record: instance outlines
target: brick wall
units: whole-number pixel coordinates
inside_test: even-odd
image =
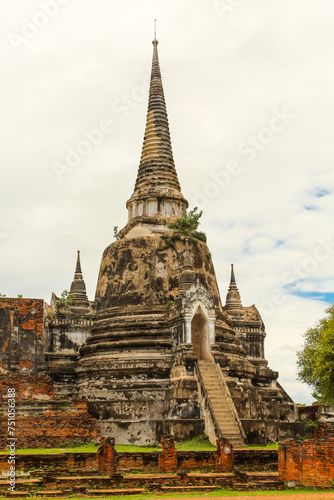
[[[328,422],[319,422],[317,427],[314,430],[314,437],[316,440],[323,439],[330,437],[334,438],[334,422],[326,423]]]
[[[87,413],[87,403],[84,401],[75,402],[57,401],[52,401],[46,411],[32,415],[17,415],[16,419],[15,434],[17,438],[16,448],[22,447],[27,448],[55,448],[78,445],[93,442],[99,441],[100,437],[100,430],[96,425],[96,420]],[[5,414],[0,416],[0,449],[5,449],[7,445],[7,415]],[[32,405],[32,410],[37,409]],[[29,409],[24,409],[28,413]]]
[[[0,404],[6,406],[7,396],[7,392],[9,388],[15,388],[15,397],[17,403],[25,400],[50,400],[54,395],[54,385],[52,379],[45,373],[33,374],[12,373],[0,374]]]
[[[69,469],[77,469],[88,470],[96,468],[96,453],[72,453],[50,454],[32,454],[16,455],[16,469],[19,471],[30,471],[34,469],[46,469],[57,466]],[[0,455],[0,470],[4,472],[9,470],[8,457],[7,455]]]
[[[16,455],[16,466],[17,470],[28,471],[34,468],[47,468],[55,465],[66,468],[92,469],[96,469],[96,453],[76,453]],[[273,470],[277,470],[277,450],[234,450],[235,465],[239,465],[246,466],[250,469]],[[118,471],[130,471],[135,470],[139,471],[154,472],[158,471],[158,462],[160,451],[153,452],[139,452],[135,453],[125,452],[118,452]],[[216,451],[177,451],[178,469],[189,470],[194,470],[198,469],[202,470],[211,471],[215,470],[215,463]],[[0,455],[0,470],[8,470],[7,455]]]
[[[44,301],[39,299],[30,299],[8,298],[0,300],[0,449],[5,449],[8,443],[7,414],[7,403],[8,389],[15,389],[15,437],[17,437],[16,448],[40,448],[63,447],[98,441],[100,437],[100,431],[95,425],[96,420],[87,413],[87,405],[85,401],[78,402],[58,400],[54,398],[54,383],[45,371],[44,350]]]
[[[0,372],[36,373],[41,371],[45,368],[44,353],[44,301],[39,299],[0,298],[0,352],[1,356],[0,365]]]
[[[295,486],[304,485],[308,487],[329,488],[333,487],[334,475],[334,438],[326,438],[328,439],[312,440],[301,442],[287,441],[280,446],[278,456],[279,479],[291,486]]]

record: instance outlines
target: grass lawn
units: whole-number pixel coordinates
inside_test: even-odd
[[[305,494],[318,493],[324,493],[324,490],[306,489],[294,490],[296,489],[281,491],[283,490],[267,491],[253,491],[249,492],[245,491],[240,492],[222,489],[209,492],[200,491],[182,494],[183,493],[175,493],[163,494],[155,492],[143,495],[127,495],[103,497],[99,497],[100,500],[110,500],[111,498],[114,500],[145,500],[160,498],[176,498],[207,497],[232,497],[249,496],[260,497],[266,495],[277,495],[277,494],[289,496],[290,495],[299,495],[301,500],[305,499]],[[97,497],[85,497],[80,499],[80,497],[75,497],[75,500],[92,500]],[[334,489],[326,490],[326,493],[333,493],[333,500],[334,498]],[[63,500],[74,500],[74,497],[68,497]],[[31,499],[38,498],[42,497],[30,497]]]
[[[251,449],[277,449],[277,451],[280,445],[279,443],[272,443],[274,444],[269,444],[265,446],[255,445],[250,445],[246,448]]]
[[[60,453],[66,453],[95,452],[97,451],[98,445],[93,443],[74,447],[60,448],[32,449],[17,449],[15,454],[37,454]],[[176,449],[179,451],[212,451],[217,450],[215,446],[211,444],[207,436],[198,436],[191,440],[176,444]],[[143,446],[121,445],[116,445],[116,451],[121,452],[141,452],[160,451],[162,447],[154,446]],[[278,443],[274,444],[270,444],[266,446],[258,446],[254,445],[248,446],[248,449],[278,449],[279,445]],[[0,454],[8,454],[10,450],[0,451]]]
[[[31,449],[25,448],[19,449],[19,448],[15,450],[17,455],[20,454],[41,454],[58,453],[62,453],[85,452],[96,452],[98,447],[99,446],[92,443],[75,447],[61,448],[49,448],[41,449],[43,448]],[[0,454],[8,454],[10,450],[2,451],[1,450]]]

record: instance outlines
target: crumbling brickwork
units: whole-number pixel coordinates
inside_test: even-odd
[[[10,371],[10,372],[33,373],[42,371],[45,367],[44,354],[44,300],[38,299],[0,298],[0,347],[1,357],[0,372]]]
[[[48,468],[56,463],[58,467],[73,469],[78,468],[83,470],[96,468],[96,453],[92,452],[85,453],[38,454],[29,454],[17,455],[16,460],[16,468],[20,471],[28,471],[34,469]],[[270,450],[248,449],[236,449],[234,453],[235,466],[248,470],[276,471],[277,465],[278,450],[274,449]],[[159,451],[153,452],[118,452],[118,470],[122,472],[129,471],[158,472],[158,467]],[[178,469],[187,470],[204,470],[208,472],[215,470],[215,465],[216,451],[177,451]],[[0,470],[4,471],[9,470],[8,457],[5,455],[0,455]]]
[[[328,437],[334,438],[334,422],[319,422],[317,427],[315,427],[314,432],[314,437],[316,440],[330,438]]]
[[[234,464],[234,459],[233,446],[225,439],[218,439],[217,442],[216,466],[217,472],[232,472]]]
[[[15,388],[15,396],[16,402],[19,402],[29,400],[50,400],[54,395],[54,385],[52,380],[46,373],[34,374],[8,373],[10,374],[0,374],[0,402],[5,404],[7,396],[8,389]]]
[[[33,448],[54,448],[79,445],[98,441],[100,437],[100,431],[96,425],[96,420],[88,414],[86,401],[73,402],[63,401],[52,401],[41,406],[40,412],[33,415],[29,415],[29,406],[17,406],[21,410],[16,417],[15,435],[17,438],[16,447]],[[0,449],[5,449],[7,445],[7,416],[5,412],[0,417]],[[37,411],[38,405],[32,405],[33,411]]]
[[[165,433],[161,441],[162,448],[162,452],[160,456],[158,461],[159,469],[163,472],[176,472],[178,464],[174,440],[174,436]]]
[[[100,446],[97,452],[97,467],[99,474],[104,475],[110,475],[116,473],[117,469],[117,454],[115,448],[115,437],[102,437]]]
[[[318,440],[309,440],[301,442],[286,441],[279,449],[278,459],[279,473],[279,479],[291,486],[299,486],[303,484],[308,487],[327,488],[333,487],[334,475],[334,438],[329,438]]]

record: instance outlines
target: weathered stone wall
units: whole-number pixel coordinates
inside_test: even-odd
[[[298,418],[303,421],[323,422],[332,423],[334,424],[334,405],[323,405],[317,404],[319,405],[305,406],[298,407]]]
[[[334,438],[317,440],[309,440],[302,442],[285,442],[280,446],[278,456],[278,462],[279,478],[289,486],[292,487],[303,485],[308,487],[327,488],[332,488],[334,479]]]
[[[334,422],[319,422],[317,427],[314,428],[314,439],[318,440],[321,439],[325,439],[329,437],[334,438]]]
[[[38,299],[0,298],[0,351],[1,355],[0,372],[8,372],[35,373],[44,370],[45,366],[44,355],[44,300]]]
[[[166,305],[168,300],[174,301],[177,293],[184,264],[185,243],[184,238],[174,242],[174,246],[167,246],[166,241],[157,235],[132,238],[124,238],[109,245],[104,251],[101,264],[96,293],[97,312],[113,307],[125,307],[129,305]],[[195,239],[189,246],[192,258],[192,268],[201,284],[209,290],[217,308],[222,311],[219,294],[212,261],[208,256],[209,250],[206,244]]]
[[[264,446],[269,443],[274,443],[288,439],[306,439],[304,438],[312,439],[313,437],[315,427],[305,422],[282,422],[277,420],[255,419],[241,419],[242,424],[246,434],[249,444],[255,444]]]

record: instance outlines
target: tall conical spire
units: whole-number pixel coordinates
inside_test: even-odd
[[[236,282],[234,272],[234,266],[235,265],[231,264],[231,274],[230,285],[236,285]]]
[[[180,187],[175,168],[171,144],[168,120],[160,70],[157,47],[159,42],[155,39],[153,41],[153,54],[151,78],[146,126],[140,164],[136,181],[135,190],[147,187],[147,184],[154,186],[164,184],[180,191]]]
[[[78,250],[77,253],[77,261],[75,274],[80,274],[82,279],[81,263],[80,260],[80,250]]]
[[[189,204],[182,195],[175,167],[172,150],[167,113],[162,82],[157,48],[158,42],[155,37],[153,41],[153,54],[147,118],[141,157],[134,192],[127,204],[129,212],[129,220],[140,217],[170,218],[180,217]]]
[[[243,308],[239,291],[236,283],[233,264],[231,264],[231,276],[230,283],[226,298],[225,310],[231,315],[238,315],[243,314]]]
[[[78,308],[89,308],[89,301],[87,296],[85,283],[83,279],[83,276],[81,268],[80,256],[80,252],[78,249],[77,255],[76,270],[75,268],[74,278],[70,288],[70,294],[72,294],[76,297],[73,300],[73,306],[71,307]]]

